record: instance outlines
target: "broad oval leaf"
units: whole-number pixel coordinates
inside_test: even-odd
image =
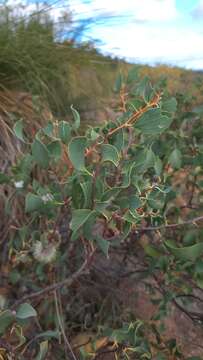
[[[17,138],[21,140],[22,142],[26,142],[24,137],[23,130],[23,121],[22,119],[18,121],[14,124],[13,130]]]
[[[166,197],[165,193],[162,192],[157,189],[154,189],[149,195],[147,201],[149,205],[152,209],[160,210],[164,207],[165,203],[165,197]]]
[[[28,303],[24,303],[22,304],[21,304],[17,310],[16,314],[16,318],[19,319],[26,319],[32,317],[36,317],[37,315],[37,313],[35,309]]]
[[[54,127],[53,122],[50,121],[47,125],[47,126],[42,129],[45,135],[47,135],[49,137],[53,137],[53,133]]]
[[[71,238],[72,240],[76,240],[78,236],[78,232],[85,223],[94,216],[96,215],[96,212],[94,210],[86,209],[79,209],[74,211],[73,212],[72,219],[70,223],[70,227],[73,232]]]
[[[158,251],[156,247],[150,244],[144,244],[143,247],[146,254],[147,255],[151,257],[156,258],[160,257],[161,255],[160,251]]]
[[[154,168],[157,176],[160,176],[162,172],[163,166],[163,164],[160,158],[158,157],[157,156],[154,164]]]
[[[139,118],[135,124],[135,128],[139,129],[143,134],[150,135],[155,135],[160,134],[166,130],[170,126],[172,122],[172,118],[169,117],[165,115],[162,115],[160,109],[151,109],[146,112]]]
[[[80,184],[80,185],[82,189],[84,196],[84,202],[83,207],[86,208],[87,208],[91,207],[92,195],[92,181],[87,181]]]
[[[30,212],[39,211],[37,210],[41,209],[44,204],[43,201],[40,196],[36,195],[32,193],[28,193],[26,196],[25,203],[25,212],[29,213]]]
[[[32,154],[35,161],[39,166],[46,169],[49,165],[49,152],[46,146],[39,140],[35,138],[34,142],[33,143],[31,149],[32,147]]]
[[[59,124],[58,130],[59,136],[63,143],[67,145],[68,145],[69,142],[71,138],[71,127],[69,123],[65,121],[60,121]]]
[[[195,245],[184,247],[176,247],[172,242],[167,240],[164,243],[167,249],[176,257],[183,260],[189,260],[194,261],[203,254],[203,242],[195,244]]]
[[[110,256],[108,254],[109,250],[110,242],[107,240],[98,235],[95,238],[96,242],[98,246],[107,258]]]
[[[171,166],[175,169],[179,169],[181,167],[182,161],[182,155],[179,149],[177,148],[175,149],[174,149],[172,153],[170,155],[168,160]]]
[[[72,139],[70,143],[69,142],[68,151],[69,157],[75,169],[81,171],[85,170],[85,154],[86,142],[86,138],[84,137],[76,137]]]
[[[112,145],[108,144],[102,144],[101,146],[101,150],[102,160],[103,162],[108,161],[112,162],[115,166],[118,166],[119,162],[119,154],[116,147]]]
[[[173,96],[172,98],[164,101],[163,102],[161,106],[162,107],[162,111],[163,111],[167,112],[172,113],[176,112],[177,108],[177,101]]]
[[[101,199],[103,202],[107,201],[111,201],[115,199],[117,197],[121,190],[121,188],[119,188],[113,187],[115,188],[111,188],[105,191],[102,196]]]
[[[6,329],[14,322],[15,318],[15,317],[11,310],[5,310],[1,312],[0,313],[0,335],[3,335]]]
[[[62,150],[61,148],[61,144],[59,140],[55,140],[53,141],[47,145],[47,150],[48,148],[49,153],[54,160],[58,161],[61,157]]]

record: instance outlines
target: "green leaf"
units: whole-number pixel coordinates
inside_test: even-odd
[[[146,103],[150,102],[150,101],[152,98],[154,94],[154,89],[153,89],[151,84],[149,80],[147,83],[146,81],[146,83],[143,95],[144,100]]]
[[[35,138],[35,139],[31,147],[32,149],[32,154],[35,161],[39,166],[46,169],[49,165],[49,153],[47,147],[39,140]]]
[[[59,133],[59,136],[63,143],[67,145],[68,145],[69,142],[71,138],[71,127],[69,123],[65,121],[61,121],[60,120],[58,129]]]
[[[154,360],[167,360],[166,356],[164,354],[160,353],[159,352]]]
[[[123,169],[123,173],[122,186],[120,187],[124,188],[128,188],[129,187],[131,183],[131,179],[134,168],[136,164],[135,162],[131,162],[133,163],[129,163],[126,168]]]
[[[49,153],[56,161],[60,160],[62,151],[60,142],[59,140],[55,140],[53,141],[47,145],[47,150],[48,148]]]
[[[40,343],[40,349],[38,354],[36,358],[34,359],[37,360],[44,360],[46,356],[48,349],[48,342],[47,340]]]
[[[136,195],[131,195],[129,196],[122,196],[117,198],[119,199],[116,199],[116,203],[121,209],[125,209],[126,208],[131,210],[132,211],[133,211],[138,208],[141,207],[142,204],[138,196]]]
[[[3,310],[5,311],[0,312],[0,335],[3,335],[7,328],[14,322],[15,318],[14,313],[13,315],[12,311],[8,310]]]
[[[164,243],[168,250],[176,257],[183,260],[189,260],[194,261],[203,254],[203,242],[191,246],[183,247],[176,247],[171,241],[167,240]]]
[[[24,138],[23,129],[23,121],[22,119],[18,121],[14,124],[13,130],[17,138],[21,140],[22,142],[26,142]]]
[[[10,181],[10,177],[5,174],[2,172],[0,172],[0,185],[3,184],[7,183],[7,185]]]
[[[164,207],[165,203],[165,197],[166,197],[165,193],[162,192],[157,189],[154,189],[149,195],[147,200],[149,205],[152,209],[160,210]]]
[[[84,182],[80,184],[83,191],[84,197],[84,202],[83,206],[84,208],[88,208],[91,207],[92,195],[92,181],[88,181]]]
[[[143,165],[144,165],[144,169],[147,169],[154,166],[155,165],[156,157],[154,153],[151,148],[150,149],[146,149],[145,154],[145,161]]]
[[[112,139],[112,145],[114,145],[117,149],[119,153],[124,147],[124,133],[123,129],[122,129],[117,132],[117,133],[113,135],[111,141]]]
[[[109,250],[110,242],[102,238],[101,236],[97,235],[95,239],[98,246],[107,258],[108,258],[108,254]]]
[[[71,105],[71,109],[73,114],[74,120],[73,129],[76,130],[80,127],[80,115],[76,109],[74,109],[73,105]]]
[[[154,93],[154,89],[153,89],[148,77],[146,76],[140,83],[138,86],[136,90],[136,94],[142,97],[147,104],[152,98]]]
[[[49,339],[50,338],[59,339],[60,335],[58,330],[48,330],[46,331],[36,335],[36,338],[43,338],[41,337]]]
[[[73,232],[72,237],[71,235],[72,240],[75,240],[77,237],[78,232],[81,228],[94,214],[95,217],[95,212],[94,210],[86,209],[77,209],[79,210],[74,210],[72,215],[72,219],[70,223],[70,227]]]
[[[99,138],[101,137],[101,140],[102,142],[102,138],[99,133],[92,128],[90,128],[89,132],[89,136],[92,142],[94,142]]]
[[[37,313],[35,309],[28,303],[24,303],[22,304],[21,304],[17,310],[16,314],[16,318],[19,319],[26,319],[32,317],[36,317],[37,315]]]
[[[101,199],[103,202],[108,201],[110,201],[116,198],[120,192],[122,190],[119,188],[114,187],[114,188],[109,189],[104,192]]]
[[[160,134],[166,130],[171,124],[172,123],[172,119],[166,115],[162,115],[160,109],[150,109],[141,116],[135,124],[135,128],[139,129],[143,134],[150,135],[155,135]]]
[[[85,154],[86,142],[86,138],[84,137],[74,137],[69,144],[68,149],[68,151],[69,157],[75,169],[80,171],[84,171],[85,169]]]
[[[98,212],[103,214],[104,211],[105,213],[106,208],[109,206],[110,202],[111,201],[100,202],[102,201],[97,201],[95,204],[95,210],[98,211]]]
[[[131,228],[131,224],[128,222],[126,222],[123,227],[123,233],[122,233],[120,237],[119,235],[119,240],[120,242],[125,240],[128,236],[130,234]]]
[[[151,257],[156,258],[160,257],[161,253],[156,249],[157,248],[149,244],[145,244],[147,245],[143,245],[144,250],[147,255]]]
[[[176,112],[177,108],[177,101],[173,96],[173,98],[163,101],[161,107],[162,107],[162,111],[163,111],[167,112],[172,113]]]
[[[82,208],[84,208],[85,206],[84,207],[85,202],[84,193],[83,189],[80,183],[77,182],[79,181],[74,181],[73,183],[73,187],[74,191],[72,191],[72,200],[73,208],[77,209]],[[86,206],[87,209],[89,207],[87,206]]]
[[[118,166],[119,162],[119,154],[116,147],[112,145],[108,144],[105,144],[101,145],[101,150],[102,160],[103,162],[108,161],[112,162],[115,166]]]
[[[168,161],[173,168],[175,169],[179,169],[181,167],[182,161],[182,155],[179,149],[175,148],[177,149],[174,149],[172,153],[170,155]]]
[[[195,273],[202,274],[203,274],[203,260],[201,259],[200,259],[196,262],[195,267]]]
[[[49,122],[45,128],[43,128],[43,130],[44,134],[50,137],[52,137],[54,126],[52,122]]]
[[[162,162],[159,157],[156,157],[155,163],[154,164],[154,168],[157,176],[160,176],[162,172],[163,166]]]
[[[124,220],[131,224],[135,224],[139,222],[141,218],[141,217],[136,211],[135,209],[133,212],[129,210],[129,211],[126,212],[123,217]]]
[[[197,106],[193,108],[193,112],[198,113],[196,114],[201,115],[203,112],[203,105],[198,105],[200,106]]]
[[[42,208],[44,204],[43,201],[40,196],[36,195],[32,193],[27,193],[25,201],[25,212],[28,212],[26,213],[37,211]]]
[[[70,226],[71,230],[75,231],[79,229],[87,220],[89,217],[94,211],[89,209],[80,209],[73,211],[72,220],[71,219]]]

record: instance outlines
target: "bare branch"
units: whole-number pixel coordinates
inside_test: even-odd
[[[20,304],[28,300],[32,300],[35,298],[41,297],[47,293],[55,291],[60,289],[65,286],[68,287],[70,287],[73,283],[76,280],[82,275],[86,272],[86,269],[89,263],[89,258],[85,260],[81,266],[77,271],[67,278],[60,282],[55,283],[46,287],[41,290],[28,294],[24,296],[13,304],[11,308],[15,308]],[[93,253],[90,255],[92,258]]]
[[[175,228],[187,225],[192,225],[190,224],[197,225],[196,223],[203,220],[203,216],[200,216],[198,217],[184,221],[180,223],[168,224],[164,224],[159,226],[143,227],[138,228],[134,231],[154,231],[164,229],[171,228]]]

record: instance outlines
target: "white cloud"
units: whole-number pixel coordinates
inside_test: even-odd
[[[197,65],[203,68],[203,60],[201,64],[201,58],[203,58],[203,34],[189,28],[176,24],[176,26],[161,26],[158,24],[153,25],[151,24],[133,24],[125,25],[120,31],[119,27],[109,29],[105,28],[96,31],[95,35],[98,37],[103,39],[104,43],[102,47],[104,51],[112,53],[116,55],[149,63],[159,62],[176,64],[181,66],[186,64],[189,66],[193,64]],[[199,59],[197,64],[193,63],[195,58]]]
[[[117,15],[130,15],[129,20],[113,26],[108,24],[93,27],[91,35],[96,38],[102,40],[101,49],[106,52],[129,59],[149,63],[153,63],[160,62],[195,68],[203,68],[203,34],[194,26],[188,25],[184,20],[184,15],[178,12],[176,8],[175,0],[94,0],[85,4],[80,0],[71,0],[72,8],[79,14],[83,14],[84,16],[101,13],[105,11]],[[203,0],[200,0],[199,7],[201,4],[203,12]]]
[[[196,19],[202,19],[203,17],[203,0],[200,0],[198,4],[192,12],[193,13],[191,13],[195,20]]]
[[[71,8],[78,14],[83,14],[91,16],[96,13],[101,12],[109,13],[117,15],[129,15],[133,18],[139,21],[159,21],[163,22],[173,20],[178,17],[178,13],[175,4],[175,0],[93,0],[89,3],[85,3],[81,0],[71,0],[70,3]]]

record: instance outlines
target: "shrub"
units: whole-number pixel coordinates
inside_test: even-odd
[[[119,358],[127,358],[133,354],[133,358],[163,359],[170,354],[177,358],[182,356],[175,342],[159,342],[161,331],[159,320],[166,317],[169,303],[173,303],[191,318],[198,319],[198,313],[190,312],[183,301],[195,298],[195,289],[202,291],[203,244],[201,240],[202,230],[194,224],[201,224],[202,168],[202,150],[198,128],[202,118],[192,113],[181,113],[181,103],[177,106],[177,99],[168,97],[167,90],[160,89],[160,85],[152,86],[148,78],[141,79],[135,67],[126,76],[119,75],[114,90],[120,94],[120,106],[116,122],[109,121],[99,127],[89,127],[83,135],[80,131],[80,114],[72,107],[73,123],[62,121],[51,123],[37,131],[33,139],[28,139],[24,133],[22,119],[15,124],[14,133],[24,145],[24,152],[11,169],[12,175],[0,173],[0,182],[13,188],[13,194],[7,200],[6,210],[11,219],[8,259],[10,270],[9,279],[18,297],[16,301],[5,299],[4,309],[0,314],[0,332],[4,339],[4,347],[20,358],[35,358],[37,351],[36,343],[40,343],[38,358],[49,358],[76,357],[66,334],[69,327],[71,335],[86,327],[70,309],[76,309],[77,294],[97,261],[103,255],[113,262],[114,251],[122,253],[122,269],[130,253],[142,266],[142,279],[151,291],[152,299],[160,307],[152,322],[143,322],[128,315],[117,314],[117,321],[106,312],[102,324],[92,320],[93,338],[108,339],[104,343],[108,350],[116,352]],[[149,329],[157,334],[156,344],[148,339]],[[13,202],[23,216],[12,217]],[[81,358],[87,356],[87,350],[79,344]],[[98,347],[94,343],[88,351],[94,356]],[[62,337],[64,346],[56,347],[56,341]],[[35,319],[35,323],[27,324],[30,317]],[[70,297],[71,291],[75,291],[72,303]],[[154,297],[155,288],[160,297]],[[65,310],[71,318],[66,319]]]

